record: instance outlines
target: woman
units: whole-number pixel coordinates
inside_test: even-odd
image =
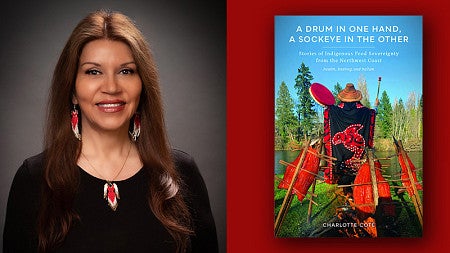
[[[217,239],[206,188],[195,163],[186,153],[170,149],[165,130],[162,105],[156,68],[144,37],[131,20],[122,14],[98,10],[84,18],[73,31],[55,68],[50,94],[44,152],[25,161],[15,176],[9,196],[4,235],[4,252],[13,252],[217,252]]]

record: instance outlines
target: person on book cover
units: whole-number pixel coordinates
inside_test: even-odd
[[[337,158],[334,165],[326,168],[324,173],[325,181],[331,184],[347,185],[353,183],[360,163],[357,161],[362,158],[366,147],[373,148],[376,109],[379,103],[378,98],[375,102],[375,109],[371,109],[366,107],[360,102],[362,98],[362,93],[354,87],[353,83],[348,83],[344,89],[338,94],[338,98],[341,102],[337,105],[331,105],[326,107],[324,111],[324,142],[327,155]],[[351,187],[344,187],[344,194],[351,195]]]
[[[324,171],[325,182],[330,184],[349,185],[353,183],[362,164],[360,160],[364,158],[366,148],[374,148],[374,139],[375,119],[379,102],[378,98],[375,100],[374,109],[367,108],[360,102],[362,98],[362,93],[354,87],[353,83],[348,83],[346,86],[337,96],[340,101],[338,105],[325,103],[324,110],[324,138],[325,150],[328,155],[336,158],[334,165],[330,164]],[[395,211],[393,206],[386,203],[391,203],[392,199],[387,199],[381,198],[380,202],[386,202],[380,210],[381,212],[380,228],[385,236],[397,236],[395,221]],[[360,222],[367,224],[375,224],[374,218],[379,215],[374,216],[369,213],[359,212],[358,215]],[[353,187],[343,187],[343,193],[348,199],[353,200]],[[366,227],[366,232],[372,237],[377,237],[377,231]],[[350,214],[341,214],[344,220]]]

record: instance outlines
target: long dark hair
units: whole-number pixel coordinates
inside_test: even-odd
[[[191,217],[186,204],[178,189],[182,182],[175,168],[165,128],[161,97],[156,67],[148,45],[144,37],[134,23],[126,16],[120,13],[101,10],[92,13],[79,22],[69,38],[62,52],[55,68],[49,98],[45,144],[44,181],[37,228],[40,252],[47,252],[54,249],[63,242],[73,223],[81,218],[73,209],[73,203],[77,190],[80,176],[77,161],[81,151],[81,143],[73,134],[70,127],[70,113],[79,58],[83,48],[88,42],[99,39],[105,39],[125,42],[130,47],[143,85],[138,109],[141,117],[141,133],[136,143],[141,159],[147,172],[149,183],[148,204],[155,215],[163,224],[175,240],[179,252],[185,251],[189,244],[189,236],[193,233],[191,227]]]

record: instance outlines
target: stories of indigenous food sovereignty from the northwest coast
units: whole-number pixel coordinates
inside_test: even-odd
[[[423,57],[422,16],[280,16],[274,16],[274,72],[274,125],[274,237],[346,237],[350,238],[381,237],[421,237],[423,224],[423,136],[422,61]]]

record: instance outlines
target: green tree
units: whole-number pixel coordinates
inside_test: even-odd
[[[341,103],[341,102],[338,97],[338,95],[342,90],[343,89],[339,83],[338,81],[334,87],[333,92],[332,92],[335,98],[335,105],[337,105]]]
[[[286,149],[289,143],[295,139],[296,131],[298,127],[298,123],[294,113],[295,106],[294,101],[291,96],[289,92],[288,88],[285,82],[283,81],[279,89],[276,100],[275,109],[275,119],[276,143],[276,148],[282,149]]]
[[[393,112],[392,105],[391,105],[389,97],[386,91],[383,91],[378,108],[377,121],[378,126],[379,124],[379,132],[380,130],[379,136],[383,138],[389,138],[392,136],[393,118]]]
[[[406,103],[407,119],[407,138],[417,138],[418,134],[417,121],[418,123],[417,115],[416,96],[414,92],[410,92],[408,99]]]
[[[299,103],[297,107],[297,113],[300,124],[299,135],[305,135],[310,136],[313,132],[315,125],[315,119],[317,119],[317,113],[314,109],[314,101],[310,95],[309,90],[313,77],[308,67],[302,62],[301,66],[298,70],[298,74],[295,80],[295,86],[294,86],[297,91],[298,99]]]
[[[358,79],[357,88],[362,94],[362,98],[360,102],[365,106],[369,108],[371,108],[370,101],[369,93],[367,87],[367,83],[364,75],[360,75]]]
[[[405,107],[402,99],[397,100],[399,101],[395,101],[393,109],[393,134],[397,139],[404,140],[406,136],[406,120],[407,122],[406,116],[405,118],[406,112]]]
[[[419,138],[422,139],[423,135],[423,95],[421,95],[419,100],[418,107],[418,120],[419,118],[418,126],[418,130]]]

